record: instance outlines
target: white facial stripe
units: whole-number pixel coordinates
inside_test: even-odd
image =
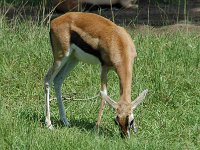
[[[128,131],[127,130],[128,134],[128,138],[130,138],[130,132]]]
[[[134,118],[133,114],[132,113],[129,117],[129,124]]]

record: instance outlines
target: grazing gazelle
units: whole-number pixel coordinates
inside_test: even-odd
[[[143,91],[136,99],[135,101],[131,102],[132,65],[136,54],[135,47],[131,38],[125,30],[107,19],[95,14],[90,13],[72,12],[71,13],[67,13],[51,21],[50,28],[50,37],[54,60],[52,67],[49,70],[45,77],[44,85],[45,91],[46,120],[45,120],[47,127],[52,128],[50,117],[50,86],[53,81],[58,103],[60,116],[62,121],[65,125],[69,125],[62,100],[61,87],[65,77],[76,66],[79,61],[95,64],[101,64],[101,104],[96,125],[99,127],[103,110],[105,105],[105,101],[116,110],[116,121],[119,126],[122,136],[129,136],[130,127],[133,127],[134,123],[133,111],[144,98],[148,90]],[[110,99],[107,95],[107,72],[112,68],[115,70],[119,78],[120,86],[120,95],[119,102],[117,103]]]

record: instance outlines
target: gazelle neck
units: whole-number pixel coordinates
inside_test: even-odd
[[[124,101],[131,102],[131,92],[132,76],[132,67],[125,67],[124,65],[124,68],[122,72],[120,74],[121,76],[119,77],[120,81],[120,101]]]

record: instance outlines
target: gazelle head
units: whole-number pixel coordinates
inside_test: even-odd
[[[135,124],[134,121],[134,117],[133,112],[137,107],[144,99],[148,91],[149,90],[144,90],[135,100],[129,103],[129,102],[124,101],[120,101],[117,103],[108,96],[103,92],[101,92],[101,95],[104,100],[112,107],[115,109],[116,115],[115,120],[114,118],[115,123],[119,126],[119,130],[120,130],[121,137],[130,137],[130,130],[131,128],[135,130],[133,131],[136,132]]]

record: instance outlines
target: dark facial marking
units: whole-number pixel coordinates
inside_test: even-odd
[[[129,116],[126,116],[126,120],[125,125],[127,128],[129,124]]]
[[[122,118],[121,120],[118,116],[114,119],[116,125],[118,125],[122,128],[123,127],[128,127],[129,125],[129,116],[126,116],[125,120],[124,122]]]
[[[127,130],[130,130],[129,120],[129,116],[127,116],[124,118],[120,118],[117,116],[114,120],[116,125],[118,125],[120,130],[121,137],[124,138],[127,136]]]
[[[130,124],[129,124],[131,129],[132,127],[133,129],[134,125],[133,122],[134,124],[134,120],[131,120]]]

